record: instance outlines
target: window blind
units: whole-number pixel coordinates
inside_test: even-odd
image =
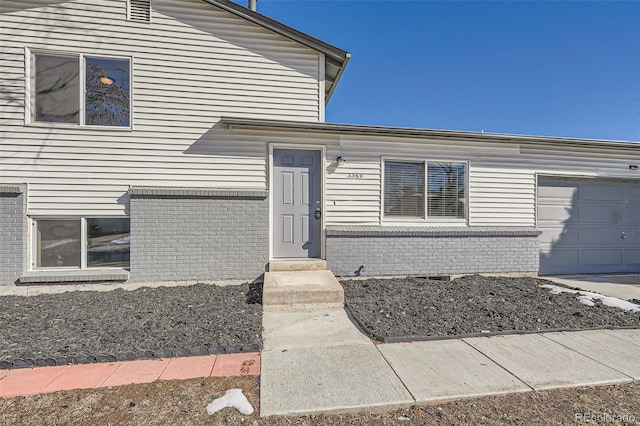
[[[425,175],[424,171],[425,163],[398,162],[396,161],[386,161],[384,170],[385,174],[384,183],[384,216],[413,217],[424,218],[425,197],[424,184]]]
[[[428,217],[466,218],[466,208],[465,204],[466,196],[466,165],[463,163],[439,162],[429,162],[427,169],[428,201]]]

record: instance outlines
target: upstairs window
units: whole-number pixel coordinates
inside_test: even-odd
[[[467,165],[463,162],[440,162],[432,161],[420,162],[398,161],[384,161],[384,219],[466,219],[467,194],[466,181]]]
[[[31,52],[30,119],[32,123],[59,123],[86,126],[131,127],[131,60],[127,58],[112,58],[64,54]]]

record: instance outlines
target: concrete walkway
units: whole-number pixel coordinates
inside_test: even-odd
[[[619,298],[625,300],[636,299],[640,299],[640,275],[636,274],[621,274],[599,275],[590,274],[592,275],[570,275],[548,276],[541,276],[540,278],[549,280],[566,286],[578,288],[582,290],[598,293],[608,296]]]
[[[556,388],[627,382],[640,379],[640,330],[603,330],[468,338],[422,342],[382,344],[376,345],[356,328],[343,309],[305,312],[265,312],[263,318],[263,342],[261,385],[261,416],[382,410],[441,401],[498,394]]]

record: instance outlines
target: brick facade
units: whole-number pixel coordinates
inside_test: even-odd
[[[14,284],[27,268],[28,224],[26,213],[26,186],[22,185],[2,185],[0,188],[0,258],[2,259],[0,263],[0,285],[10,285]]]
[[[151,188],[134,188],[130,189],[131,250],[130,281],[210,280],[215,279],[255,279],[263,273],[268,259],[268,228],[269,212],[268,193],[263,191]]]
[[[366,266],[360,275],[367,276],[402,275],[417,274],[447,275],[481,273],[534,273],[538,272],[539,254],[538,239],[539,231],[528,228],[426,228],[336,227],[327,230],[326,250],[328,267],[338,276],[354,276],[362,264]]]

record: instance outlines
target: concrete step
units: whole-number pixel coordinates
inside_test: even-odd
[[[264,276],[263,299],[263,311],[304,311],[322,309],[335,309],[344,307],[344,290],[331,271],[327,270],[311,270],[307,271],[289,271],[267,272]]]
[[[269,272],[294,271],[298,271],[327,270],[327,264],[325,260],[319,259],[305,259],[303,260],[277,260],[269,262],[268,268]]]

